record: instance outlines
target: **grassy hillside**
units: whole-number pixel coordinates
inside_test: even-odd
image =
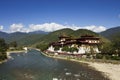
[[[98,36],[98,34],[89,30],[85,29],[77,29],[79,30],[73,31],[75,32],[70,35],[72,35],[76,38],[78,38],[83,35],[91,35]]]
[[[17,41],[19,45],[26,46],[30,46],[36,43],[37,41],[38,43],[41,38],[42,37],[46,34],[29,34],[25,36],[24,37],[18,40]]]
[[[69,35],[74,32],[72,29],[61,29],[63,30],[58,30],[50,33],[42,37],[39,41],[40,42],[35,43],[38,44],[49,44],[50,42],[57,41],[58,40],[58,36],[60,36],[62,34]]]
[[[42,44],[48,45],[50,43],[58,40],[58,36],[62,35],[62,34],[73,37],[74,38],[78,38],[82,35],[87,35],[85,34],[89,35],[93,35],[97,37],[99,37],[103,40],[102,41],[106,42],[110,41],[96,33],[89,30],[84,29],[80,29],[75,31],[71,29],[65,28],[67,29],[63,29],[52,32],[42,37],[39,41],[40,42],[38,42],[33,46],[38,45],[44,45]]]

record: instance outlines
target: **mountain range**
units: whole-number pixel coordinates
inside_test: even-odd
[[[111,28],[105,31],[100,33],[96,33],[92,31],[84,29],[73,30],[68,28],[63,29],[48,33],[49,32],[38,31],[27,33],[19,32],[9,33],[1,32],[0,30],[0,38],[4,38],[5,39],[7,43],[9,43],[13,41],[15,41],[19,44],[17,45],[24,46],[29,46],[41,44],[47,44],[47,45],[51,42],[56,41],[58,40],[58,36],[63,35],[71,36],[73,38],[78,38],[82,35],[87,35],[85,34],[92,35],[93,35],[101,38],[102,40],[102,41],[106,42],[110,40],[110,41],[116,38],[118,38],[118,35],[120,38],[120,26],[112,28]]]
[[[19,44],[18,45],[22,46],[23,44],[25,46],[34,44],[35,42],[36,44],[36,40],[37,41],[43,36],[48,33],[43,32],[45,33],[38,33],[34,32],[28,33],[19,32],[9,33],[1,32],[0,30],[0,38],[4,38],[7,43],[9,43],[15,41]]]
[[[120,26],[112,28],[106,30],[106,31],[101,32],[100,35],[101,35],[108,39],[112,41],[117,38],[119,38],[120,40]]]

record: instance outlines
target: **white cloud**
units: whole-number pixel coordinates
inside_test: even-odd
[[[65,28],[69,28],[74,30],[81,29],[87,29],[92,31],[97,32],[105,31],[107,29],[103,26],[94,26],[96,25],[86,26],[82,27],[74,25],[74,24],[71,26],[67,25],[63,25],[55,23],[45,23],[43,24],[36,24],[38,25],[33,24],[29,25],[29,30],[32,31],[41,30],[46,32],[50,32],[61,29]]]
[[[18,24],[14,24],[10,25],[10,28],[11,32],[18,32],[16,31],[22,32],[24,25],[20,23]]]
[[[68,27],[60,24],[54,23],[45,23],[43,24],[39,24],[35,25],[33,24],[29,25],[29,27],[30,31],[34,31],[39,30],[47,32],[51,32],[57,30],[65,28],[66,28]]]
[[[0,30],[3,30],[3,25],[0,25]]]
[[[15,31],[25,32],[29,32],[41,30],[41,31],[50,32],[61,29],[65,28],[69,28],[74,30],[81,29],[87,29],[92,31],[97,32],[105,31],[107,29],[103,26],[94,26],[96,25],[86,26],[82,27],[74,25],[74,24],[70,26],[71,25],[64,25],[56,23],[46,23],[42,24],[30,24],[28,28],[25,28],[23,24],[12,24],[10,27],[11,32],[17,32]]]
[[[84,28],[95,32],[101,32],[106,30],[107,29],[103,26],[99,26],[91,25],[92,26],[87,26]]]

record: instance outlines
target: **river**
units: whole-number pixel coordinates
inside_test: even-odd
[[[20,53],[16,54],[16,53],[11,54],[12,58],[10,59],[6,62],[2,64],[0,64],[0,80],[109,80],[106,78],[102,76],[100,72],[96,71],[93,69],[89,67],[85,64],[83,64],[81,63],[64,60],[50,58],[43,55],[38,51],[34,50],[31,50],[26,53]]]

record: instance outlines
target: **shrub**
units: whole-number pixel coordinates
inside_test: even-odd
[[[120,57],[118,56],[112,56],[111,59],[114,60],[120,60]]]
[[[98,59],[102,59],[103,57],[103,55],[101,54],[96,54],[96,58]]]

